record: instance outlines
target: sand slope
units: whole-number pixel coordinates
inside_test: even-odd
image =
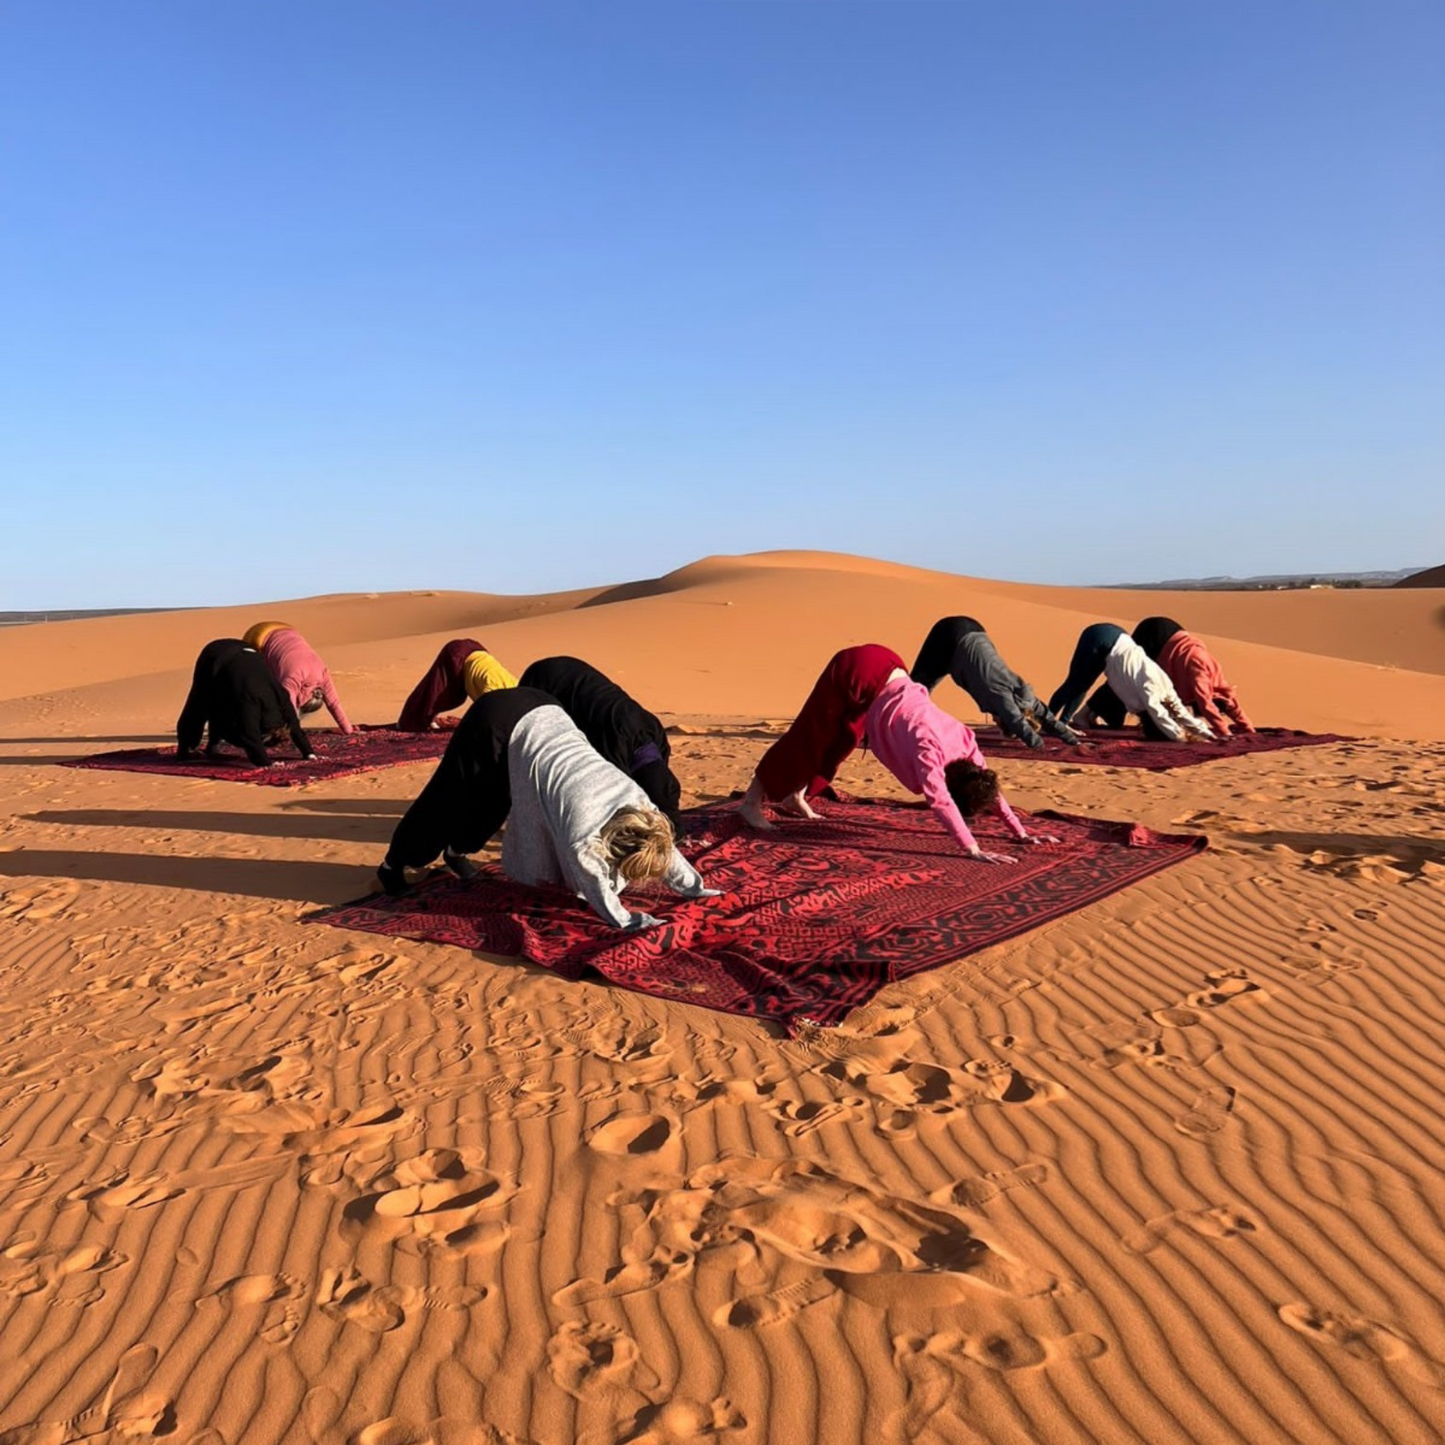
[[[747,1023],[463,953],[300,926],[305,910],[360,893],[424,767],[288,791],[55,769],[49,759],[170,728],[197,645],[268,613],[292,618],[328,653],[355,716],[384,721],[447,636],[478,630],[515,667],[554,650],[591,657],[676,721],[676,762],[692,800],[737,788],[826,655],[848,641],[886,640],[909,654],[939,612],[974,611],[1039,687],[1051,689],[1084,622],[1138,616],[1143,593],[1120,603],[812,554],[707,561],[659,581],[526,601],[459,594],[345,599],[53,625],[0,632],[0,977],[0,1441],[350,1442],[593,1442],[1039,1442],[1426,1443],[1445,1431],[1441,938],[1445,933],[1445,681],[1427,593],[1246,594],[1197,624],[1213,594],[1163,606],[1212,639],[1260,721],[1360,732],[1361,742],[1155,775],[1025,764],[1004,767],[1014,801],[1210,832],[1209,854],[1045,930],[889,990],[840,1030],[788,1042]],[[896,793],[871,757],[844,771],[850,788]]]

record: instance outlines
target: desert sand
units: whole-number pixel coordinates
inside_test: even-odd
[[[995,1442],[999,1445],[1424,1445],[1445,1435],[1445,1052],[1445,590],[1173,594],[1027,587],[817,553],[709,559],[660,579],[528,599],[464,593],[345,596],[10,628],[0,642],[0,1445],[165,1438],[202,1445],[400,1445]],[[303,913],[365,893],[395,820],[426,779],[425,764],[289,790],[55,767],[65,757],[169,737],[198,647],[266,615],[289,619],[325,654],[354,719],[387,722],[442,641],[479,636],[514,670],[556,651],[586,656],[669,721],[687,803],[737,790],[836,647],[876,639],[910,656],[936,616],[978,615],[1016,667],[1047,693],[1087,622],[1167,612],[1210,640],[1257,722],[1356,735],[1359,741],[1156,774],[1032,763],[1000,765],[1013,802],[1209,834],[1208,853],[1046,928],[890,988],[840,1028],[787,1039],[758,1024],[466,952],[302,925]],[[871,755],[847,763],[839,781],[856,793],[898,794]],[[936,696],[967,721],[973,705],[948,682]]]

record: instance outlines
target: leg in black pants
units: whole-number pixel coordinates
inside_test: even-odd
[[[1069,722],[1102,672],[1104,660],[1123,631],[1118,625],[1098,622],[1083,630],[1076,645],[1067,677],[1050,699],[1049,709],[1065,723]]]
[[[406,890],[405,869],[427,867],[441,854],[452,871],[465,878],[475,871],[464,855],[480,850],[505,823],[511,803],[507,748],[516,723],[535,707],[555,705],[554,699],[537,689],[517,687],[490,692],[475,701],[452,737],[432,777],[399,822],[379,874],[385,888],[392,893]]]
[[[911,680],[932,691],[942,679],[950,674],[959,641],[966,635],[985,630],[974,618],[964,616],[942,618],[934,624],[926,638],[910,674]]]
[[[1126,726],[1128,713],[1122,701],[1106,682],[1095,691],[1086,704],[1086,709],[1095,714],[1106,727],[1117,729]]]
[[[217,639],[207,644],[199,654],[194,668],[192,684],[177,725],[177,753],[184,758],[199,749],[203,733],[209,722],[212,693],[216,677],[224,665],[246,650],[246,644],[241,639]]]

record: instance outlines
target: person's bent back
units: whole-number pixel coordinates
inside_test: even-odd
[[[424,731],[434,728],[439,715],[490,692],[517,686],[517,681],[486,648],[481,642],[467,638],[454,639],[443,646],[434,661],[403,704],[397,726],[402,731]]]
[[[1218,662],[1200,638],[1182,629],[1172,635],[1160,651],[1158,663],[1174,685],[1183,703],[1198,714],[1221,736],[1229,736],[1234,727],[1247,733],[1255,731],[1233,688],[1226,679]]]
[[[979,709],[993,717],[1001,730],[1036,750],[1043,747],[1042,731],[1048,732],[1073,746],[1080,743],[1079,736],[1038,699],[1031,686],[1003,660],[983,626],[973,618],[963,616],[940,619],[932,628],[910,674],[911,680],[931,691],[947,675],[970,696]]]
[[[303,758],[314,756],[293,703],[259,653],[240,639],[219,639],[207,644],[198,657],[190,691],[177,724],[177,756],[183,759],[196,755],[205,732],[208,751],[214,752],[223,740],[241,748],[255,767],[272,765],[266,745],[278,735],[287,734]]]
[[[330,672],[323,660],[295,628],[283,623],[267,622],[254,625],[247,633],[248,644],[259,650],[299,714],[309,713],[324,705],[341,731],[348,734],[355,731],[342,706]]]
[[[602,672],[587,662],[566,655],[535,660],[524,672],[519,683],[551,694],[582,732],[591,746],[604,758],[636,782],[676,828],[680,825],[681,786],[670,767],[670,745],[663,723]]]
[[[560,706],[539,707],[518,722],[508,747],[512,813],[502,841],[502,867],[510,878],[528,885],[562,884],[587,902],[598,915],[619,928],[634,929],[655,925],[659,920],[646,913],[633,914],[621,901],[621,894],[630,882],[656,881],[683,898],[714,896],[691,865],[676,848],[671,824],[633,780],[599,754]]]

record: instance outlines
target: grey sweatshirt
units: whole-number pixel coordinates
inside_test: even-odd
[[[638,928],[657,922],[649,914],[631,914],[619,898],[628,883],[603,860],[599,831],[620,808],[656,809],[641,787],[595,751],[566,713],[559,706],[544,706],[527,713],[514,727],[508,751],[512,806],[502,845],[502,867],[509,877],[525,885],[561,884],[585,900],[599,915],[621,928]],[[676,848],[661,883],[680,897],[705,896],[703,880]]]
[[[960,638],[954,656],[952,674],[954,681],[968,693],[981,710],[993,716],[1004,731],[1033,748],[1042,748],[1042,737],[1025,721],[1026,715],[1037,718],[1044,729],[1069,743],[1078,743],[1078,735],[1058,718],[1038,699],[1030,685],[1005,663],[985,632],[972,632]]]

